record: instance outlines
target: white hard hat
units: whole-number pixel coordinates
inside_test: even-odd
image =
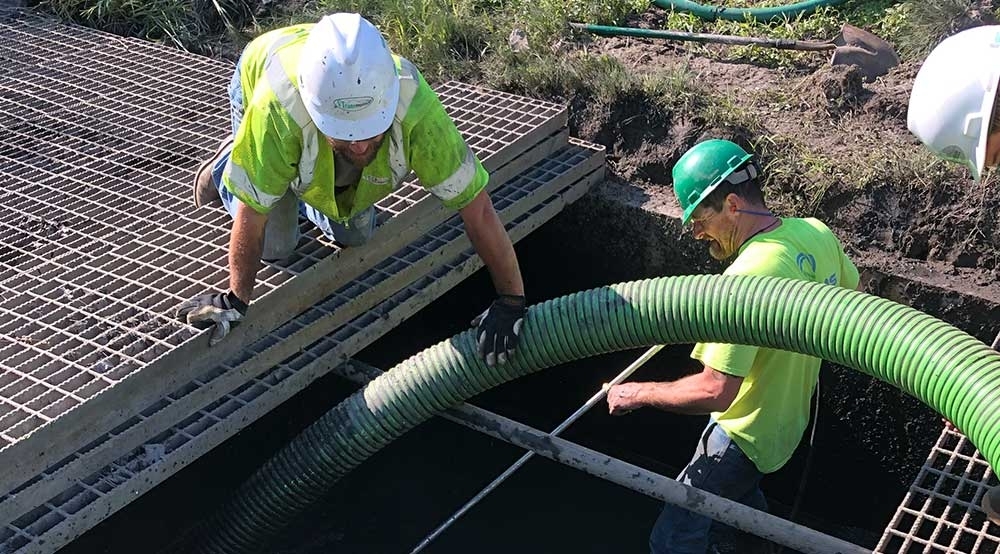
[[[1000,74],[1000,26],[980,26],[963,31],[945,39],[926,58],[915,79],[910,97],[907,120],[909,130],[937,155],[967,165],[976,181],[980,180],[983,171],[986,145]]]
[[[354,13],[338,13],[324,16],[310,32],[302,49],[298,70],[299,92],[310,116],[320,132],[329,137],[341,140],[365,140],[385,132],[392,124],[399,98],[399,77],[393,57],[382,35],[369,21]]]

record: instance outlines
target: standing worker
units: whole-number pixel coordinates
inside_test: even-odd
[[[768,506],[759,486],[762,475],[777,471],[790,459],[809,422],[810,401],[818,379],[821,359],[796,353],[747,345],[705,343],[696,345],[691,356],[705,365],[700,372],[671,382],[631,382],[611,387],[608,392],[609,413],[617,416],[645,406],[685,414],[710,414],[709,421],[692,459],[678,477],[679,481],[764,511]],[[835,235],[818,219],[778,218],[766,207],[761,188],[761,170],[751,155],[730,140],[709,140],[695,145],[683,155],[672,170],[674,190],[683,211],[682,224],[691,223],[695,239],[709,241],[709,254],[720,261],[736,256],[725,275],[764,275],[804,280],[855,289],[860,276]],[[712,519],[667,503],[655,524],[650,537],[650,551],[655,554],[705,553]]]
[[[516,346],[525,308],[523,283],[513,246],[485,189],[490,176],[465,142],[439,100],[412,62],[391,53],[381,33],[359,14],[339,13],[323,17],[318,23],[287,27],[264,33],[246,46],[229,86],[233,133],[195,174],[194,205],[221,204],[234,220],[229,243],[229,291],[202,295],[178,306],[178,317],[199,328],[215,327],[209,343],[216,345],[247,312],[261,260],[280,261],[291,255],[299,239],[298,220],[301,213],[329,238],[351,248],[364,244],[373,234],[376,218],[374,204],[398,188],[411,169],[429,192],[462,217],[468,237],[490,273],[499,298],[475,322],[480,353],[490,365],[505,362]]]
[[[1000,166],[1000,112],[997,108],[997,93],[1000,76],[1000,26],[981,26],[962,31],[945,39],[927,56],[914,81],[909,101],[907,119],[908,129],[937,155],[966,166],[976,182],[981,181],[984,168]]]

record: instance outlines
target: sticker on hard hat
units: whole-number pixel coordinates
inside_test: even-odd
[[[940,152],[939,156],[945,160],[959,163],[963,163],[967,161],[968,157],[960,147],[956,145],[951,145],[946,147]]]
[[[335,108],[348,112],[353,112],[361,110],[371,105],[374,101],[374,97],[365,96],[363,97],[348,97],[335,99],[333,103]]]

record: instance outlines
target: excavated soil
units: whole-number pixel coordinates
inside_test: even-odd
[[[997,280],[997,180],[989,178],[982,184],[974,184],[963,169],[932,160],[906,128],[907,99],[920,62],[906,62],[872,84],[864,82],[854,66],[832,66],[818,53],[793,68],[771,68],[725,61],[725,47],[691,45],[623,37],[587,39],[587,50],[613,56],[637,73],[652,74],[665,69],[683,69],[704,88],[732,103],[737,109],[753,117],[754,125],[729,127],[709,124],[697,114],[672,113],[653,122],[643,116],[651,107],[621,99],[605,111],[589,110],[583,101],[573,108],[573,122],[577,136],[606,145],[612,179],[630,184],[620,194],[633,194],[636,187],[643,189],[652,207],[675,205],[669,187],[671,166],[688,147],[705,138],[716,136],[755,146],[770,173],[767,189],[769,205],[784,216],[818,216],[836,231],[859,266],[885,266],[889,271],[915,260],[935,270],[930,277],[954,289],[956,275],[972,295],[1000,297],[993,285]],[[657,26],[663,14],[652,10],[630,23],[638,27]],[[822,161],[790,163],[781,157],[789,149]]]

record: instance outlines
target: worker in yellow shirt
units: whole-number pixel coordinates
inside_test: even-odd
[[[709,415],[709,422],[691,460],[677,480],[764,511],[768,507],[759,485],[762,475],[777,471],[790,459],[809,422],[809,404],[817,383],[821,360],[802,354],[754,346],[727,344],[696,344],[691,356],[704,364],[700,372],[672,382],[631,382],[610,387],[607,399],[611,415],[620,415],[645,406],[684,414]],[[710,139],[694,146],[682,156],[672,170],[674,190],[683,211],[682,224],[690,224],[695,238],[709,242],[709,254],[720,261],[735,256],[725,275],[763,275],[805,280],[853,289],[858,286],[859,274],[835,235],[818,219],[778,218],[766,206],[761,189],[761,171],[751,155],[731,141]],[[655,554],[705,554],[712,519],[667,503],[656,522],[650,537],[650,551]]]

